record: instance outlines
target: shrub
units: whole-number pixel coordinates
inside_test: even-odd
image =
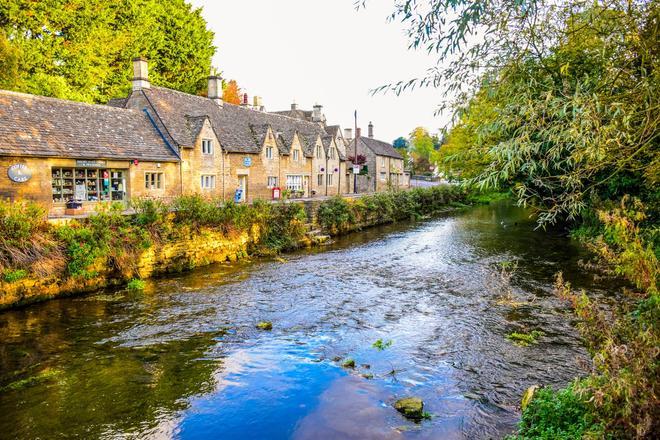
[[[271,251],[278,252],[290,249],[295,247],[305,235],[305,225],[307,221],[307,214],[302,203],[282,203],[274,204],[263,202],[266,206],[259,204],[255,204],[253,210],[253,216],[260,218],[253,218],[254,222],[259,224],[262,229],[259,244]]]
[[[162,201],[157,199],[149,199],[148,198],[131,200],[130,205],[135,211],[134,224],[147,228],[153,236],[159,240],[165,237],[171,229],[170,213],[170,209],[169,205]]]
[[[518,434],[506,438],[511,439],[567,440],[581,439],[589,435],[596,437],[602,437],[602,429],[593,419],[588,402],[574,390],[573,385],[558,391],[545,387],[538,390],[529,404],[524,410],[518,426]]]
[[[128,282],[127,286],[128,290],[137,291],[141,291],[145,289],[146,285],[145,281],[144,281],[140,279],[132,279]]]
[[[318,210],[317,218],[319,223],[323,229],[332,233],[338,233],[346,230],[350,224],[355,222],[355,216],[347,200],[340,196],[336,196],[322,202]]]
[[[47,221],[46,212],[44,208],[35,202],[23,201],[12,202],[0,200],[0,272],[12,269],[20,269],[30,271],[40,276],[47,276],[63,270],[63,256],[60,248],[52,235],[52,229]]]
[[[28,276],[27,270],[19,269],[17,270],[5,270],[3,274],[3,280],[8,283],[12,283],[20,280]]]

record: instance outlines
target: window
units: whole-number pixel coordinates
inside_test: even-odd
[[[215,175],[201,175],[201,188],[204,189],[211,189],[215,188]]]
[[[163,173],[145,173],[145,189],[163,189]]]
[[[382,181],[386,181],[386,172],[381,172],[380,175],[380,180]]]
[[[210,139],[203,139],[202,142],[202,153],[210,155],[214,154],[213,149],[213,141]]]
[[[329,185],[329,186],[333,184],[333,174],[327,174],[327,185]]]
[[[287,189],[294,191],[301,191],[303,187],[302,184],[302,176],[300,175],[287,175],[286,184]]]
[[[318,174],[317,178],[317,182],[318,186],[323,186],[323,174]]]
[[[51,168],[52,199],[54,203],[64,203],[70,200],[74,200],[91,202],[104,201],[121,201],[126,199],[126,186],[125,171],[121,170],[92,168]]]
[[[293,160],[295,161],[299,161],[299,150],[293,150]]]
[[[384,168],[385,166],[385,158],[383,157],[381,157],[381,167]]]
[[[322,159],[322,146],[318,145],[317,144],[316,151],[316,157],[320,159],[321,157]]]
[[[330,148],[329,151],[329,158],[331,159],[335,159],[335,155],[334,148]]]
[[[268,176],[267,179],[267,187],[272,188],[277,187],[277,182],[278,178],[275,176]]]
[[[273,148],[271,147],[266,147],[265,152],[267,160],[268,159],[272,159],[273,157]]]

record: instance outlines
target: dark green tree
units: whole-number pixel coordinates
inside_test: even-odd
[[[153,83],[191,93],[196,93],[204,89],[214,52],[213,33],[209,31],[199,9],[194,9],[183,0],[46,0],[42,1],[20,0],[0,1],[0,76],[0,85],[17,91],[89,102],[105,102],[110,98],[127,95],[132,74],[131,59],[137,56],[146,57],[150,63],[150,78]]]

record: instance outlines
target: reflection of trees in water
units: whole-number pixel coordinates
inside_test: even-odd
[[[213,373],[218,367],[218,360],[203,360],[205,354],[213,344],[216,334],[204,333],[182,340],[176,340],[144,347],[119,347],[98,342],[132,326],[142,318],[135,313],[120,322],[112,322],[114,304],[91,300],[66,309],[67,301],[55,301],[28,309],[8,312],[2,316],[5,323],[0,329],[0,387],[49,371],[49,377],[38,383],[4,391],[0,406],[0,431],[9,438],[51,438],[59,433],[85,438],[92,438],[141,432],[157,426],[159,422],[187,406],[186,397],[213,390]]]

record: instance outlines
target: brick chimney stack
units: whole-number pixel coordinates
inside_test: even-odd
[[[150,83],[148,77],[148,63],[146,59],[142,57],[137,57],[132,60],[133,64],[133,70],[132,89],[136,91],[150,88]]]
[[[221,107],[223,106],[222,93],[222,78],[216,75],[211,75],[208,79],[208,88],[207,97],[213,101],[216,104]]]
[[[312,121],[315,122],[324,122],[324,117],[322,112],[323,106],[319,104],[315,104],[313,108],[312,117]]]
[[[373,129],[374,127],[371,121],[368,126],[368,136],[369,138],[373,138],[374,136],[374,134]]]
[[[240,104],[244,107],[248,107],[249,105],[249,101],[248,94],[246,93],[244,93],[243,96],[242,104]]]

